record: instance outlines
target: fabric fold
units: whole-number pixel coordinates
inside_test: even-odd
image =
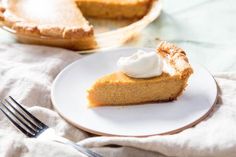
[[[236,72],[219,73],[214,75],[218,85],[219,90],[216,107],[209,117],[195,126],[173,135],[155,136],[143,138],[125,137],[102,137],[92,135],[74,127],[65,121],[54,111],[50,98],[50,89],[53,81],[56,76],[65,66],[82,57],[82,56],[70,51],[64,49],[16,44],[2,44],[0,47],[0,97],[3,98],[9,95],[14,97],[32,112],[36,116],[51,127],[55,129],[58,134],[82,145],[90,148],[106,156],[116,157],[121,156],[125,157],[132,156],[148,156],[152,157],[157,156],[174,156],[183,157],[187,156],[198,157],[219,157],[223,156],[232,157],[236,154],[236,77]],[[48,157],[61,156],[73,157],[82,155],[69,147],[49,141],[42,141],[35,139],[30,139],[26,138],[10,124],[10,122],[0,113],[0,156],[7,157],[20,156],[35,157],[45,155]]]

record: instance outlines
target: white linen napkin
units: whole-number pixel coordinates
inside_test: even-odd
[[[217,102],[217,106],[208,118],[192,128],[186,130],[174,135],[156,136],[144,138],[110,137],[97,137],[76,128],[64,121],[54,110],[50,100],[50,88],[53,81],[56,76],[65,66],[82,57],[72,51],[56,48],[15,44],[2,44],[0,47],[0,99],[11,95],[27,107],[35,115],[51,127],[55,129],[59,135],[63,136],[73,141],[88,147],[106,156],[117,157],[127,157],[136,156],[134,157],[148,156],[152,157],[157,156],[176,156],[181,157],[185,156],[208,157],[212,156],[219,157],[223,156],[234,157],[236,153],[236,72],[228,73],[223,73],[214,75],[219,87],[219,94]],[[0,157],[39,157],[43,156],[52,157],[61,157],[65,156],[70,157],[77,157],[82,155],[72,148],[64,145],[52,142],[26,138],[0,113]]]

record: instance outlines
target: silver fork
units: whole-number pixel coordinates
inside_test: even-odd
[[[94,152],[75,143],[65,138],[56,135],[54,129],[50,128],[45,124],[30,113],[21,105],[14,99],[10,96],[9,97],[0,102],[0,109],[7,118],[23,133],[28,137],[33,138],[38,138],[51,140],[57,142],[71,146],[83,154],[89,157],[102,157],[101,155]]]

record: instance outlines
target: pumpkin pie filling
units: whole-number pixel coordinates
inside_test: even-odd
[[[140,18],[144,16],[148,11],[150,6],[151,5],[153,0],[105,0],[76,0],[76,2],[78,6],[85,16],[100,18],[109,18],[113,19],[122,18]]]

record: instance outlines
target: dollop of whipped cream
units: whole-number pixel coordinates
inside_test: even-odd
[[[128,57],[120,57],[117,63],[117,65],[121,72],[125,73],[127,75],[134,78],[148,78],[158,76],[162,74],[163,68],[163,60],[161,56],[155,52],[153,51],[149,52],[141,51],[143,50],[138,50],[137,52],[132,55]]]

